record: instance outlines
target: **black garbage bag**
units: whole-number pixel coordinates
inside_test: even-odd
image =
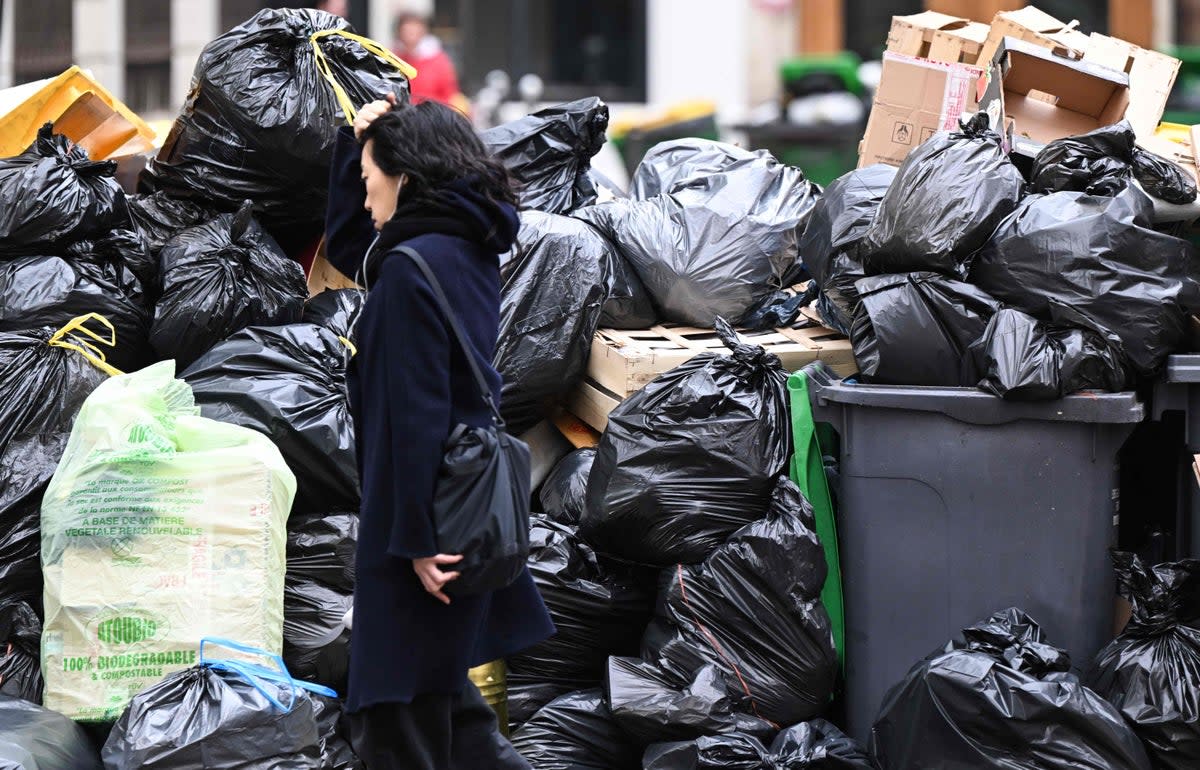
[[[42,699],[43,681],[40,665],[40,642],[42,626],[37,614],[27,602],[0,599],[0,695],[14,697],[40,704]]]
[[[1148,194],[1172,204],[1186,205],[1194,202],[1197,196],[1196,179],[1173,162],[1139,147],[1134,147],[1133,172],[1137,181]]]
[[[1122,343],[1122,355],[1138,374],[1152,376],[1184,339],[1187,316],[1200,306],[1200,291],[1195,280],[1200,273],[1200,258],[1191,243],[1151,230],[1152,202],[1135,187],[1127,187],[1114,197],[1100,197],[1077,192],[1061,192],[1029,197],[999,227],[990,241],[975,257],[970,281],[1002,302],[1051,324],[1075,325],[1063,317],[1066,309],[1085,319],[1091,328],[1116,335]]]
[[[971,255],[985,244],[1002,220],[1015,209],[1023,194],[1024,179],[1003,149],[1000,136],[988,128],[988,115],[980,112],[967,123],[960,124],[960,131],[940,132],[909,154],[899,169],[861,243],[861,258],[869,274],[932,271],[962,277]]]
[[[1094,331],[1079,328],[1051,330],[1032,317],[1015,309],[1003,308],[993,316],[983,336],[975,344],[973,350],[982,378],[978,387],[1003,398],[1030,401],[1059,399],[1080,390],[1104,390],[1116,392],[1125,389],[1127,377],[1119,356],[1119,340],[1112,341]]]
[[[27,701],[0,694],[0,768],[7,770],[101,770],[100,760],[82,729],[67,717]]]
[[[880,203],[896,175],[896,168],[883,164],[876,164],[844,174],[829,185],[814,207],[799,244],[799,251],[804,265],[821,291],[820,313],[827,326],[848,335],[859,303],[859,296],[854,283],[866,275],[859,254],[860,243],[873,220]]]
[[[352,593],[335,590],[314,581],[294,576],[289,569],[285,582],[284,599],[283,658],[290,673],[297,678],[327,686],[339,692],[345,692],[347,687],[350,644],[350,632],[344,621],[353,604]]]
[[[73,242],[128,225],[129,215],[124,194],[115,178],[116,163],[112,161],[91,161],[85,151],[63,136],[53,133],[53,125],[48,123],[41,128],[33,145],[22,154],[0,160],[0,255],[59,253]]]
[[[1133,178],[1132,161],[1136,138],[1130,125],[1126,120],[1081,135],[1062,138],[1048,143],[1035,157],[1030,174],[1030,190],[1037,193],[1068,191],[1084,192],[1100,196],[1113,196],[1128,187]]]
[[[591,226],[576,219],[534,211],[521,212],[521,226],[517,241],[519,253],[515,266],[502,288],[500,327],[494,362],[503,379],[501,411],[514,435],[522,434],[543,419],[547,401],[570,392],[585,373],[593,338],[612,285],[613,245]]]
[[[566,214],[596,202],[597,192],[590,173],[590,160],[604,145],[609,118],[609,107],[597,97],[590,97],[547,108],[481,133],[480,138],[491,154],[505,165],[515,180],[522,208],[557,214]]]
[[[658,313],[645,286],[634,269],[614,247],[611,262],[613,279],[612,288],[604,305],[599,325],[603,328],[630,330],[648,329],[658,323]]]
[[[159,283],[157,254],[152,254],[144,236],[139,230],[122,228],[94,238],[75,242],[66,249],[66,254],[69,258],[107,264],[123,264],[139,281],[147,304],[151,305],[156,300]]]
[[[49,344],[55,337],[52,329],[19,332],[0,332],[0,602],[26,601],[39,613],[42,607],[42,575],[40,561],[40,510],[42,497],[65,448],[74,420],[87,396],[108,377],[79,351]],[[93,341],[77,331],[64,336],[62,342],[82,348]]]
[[[1114,552],[1113,557],[1121,593],[1132,603],[1132,616],[1124,631],[1097,656],[1085,681],[1120,711],[1141,739],[1156,767],[1166,770],[1183,770],[1200,766],[1200,561],[1192,559],[1148,568],[1132,553]]]
[[[728,324],[718,318],[717,330],[731,354],[705,353],[664,374],[620,404],[610,415],[589,479],[581,533],[598,551],[632,561],[655,566],[700,562],[738,528],[761,517],[792,449],[785,372],[778,358],[757,346],[742,344]]]
[[[141,188],[231,211],[250,199],[262,224],[276,234],[321,223],[325,215],[331,157],[337,128],[349,124],[343,103],[352,110],[387,93],[395,93],[401,103],[408,101],[408,81],[395,66],[367,50],[361,43],[338,34],[350,31],[349,23],[334,14],[310,9],[266,9],[207,44],[197,61],[188,98],[162,148],[140,177]],[[342,102],[328,78],[339,84],[346,98]]]
[[[969,349],[985,332],[992,317],[1002,306],[978,287],[935,273],[923,272],[867,277],[855,283],[861,300],[851,331],[853,350],[862,380],[881,384],[973,387],[982,379]]]
[[[639,200],[647,200],[660,194],[673,192],[676,186],[698,176],[708,176],[721,173],[736,163],[760,157],[771,157],[767,151],[754,152],[734,145],[712,140],[697,138],[686,138],[659,143],[646,152],[634,173],[631,183],[631,196]]]
[[[696,741],[656,745],[649,748],[644,757],[643,770],[717,770],[721,768],[736,768],[740,770],[877,770],[878,766],[862,745],[846,736],[833,725],[820,718],[788,728],[779,733],[769,745],[750,735],[736,734],[702,738]]]
[[[287,575],[319,582],[338,591],[351,593],[355,586],[355,568],[359,518],[356,513],[308,514],[294,514],[288,519],[287,553]]]
[[[540,710],[552,701],[573,691],[571,687],[561,682],[535,682],[516,684],[509,681],[507,688],[507,709],[510,732],[514,732],[528,721]]]
[[[767,153],[755,153],[713,174],[700,174],[682,179],[658,195],[642,200],[616,201],[587,208],[574,214],[598,226],[616,245],[641,279],[663,319],[710,329],[718,316],[738,324],[748,312],[784,285],[784,276],[793,272],[797,259],[797,243],[821,190],[798,169],[781,163]]]
[[[342,703],[336,699],[314,694],[312,697],[320,742],[320,767],[324,770],[365,770],[365,765],[358,759],[344,730],[342,721],[343,713]]]
[[[539,498],[543,510],[549,518],[559,523],[571,526],[577,526],[582,518],[586,501],[588,480],[596,454],[596,448],[589,447],[576,450],[565,456],[555,467],[544,481],[539,493]]]
[[[154,358],[149,345],[150,312],[140,281],[122,261],[96,262],[53,256],[27,256],[0,262],[0,331],[12,332],[41,327],[61,328],[76,318],[91,313],[101,314],[112,326],[117,345],[105,353],[108,362],[122,371],[134,371],[153,362]]]
[[[535,770],[640,770],[641,748],[632,742],[613,720],[600,690],[594,689],[567,694],[556,699],[541,710],[512,735],[512,745]]]
[[[163,246],[183,230],[198,226],[215,219],[221,212],[201,201],[173,198],[161,192],[132,195],[127,199],[129,212],[134,225],[145,240],[151,256],[156,260]]]
[[[1114,196],[1129,186],[1135,178],[1149,194],[1172,203],[1181,204],[1191,203],[1196,198],[1196,183],[1175,164],[1137,147],[1135,133],[1128,121],[1124,120],[1078,136],[1068,137],[1048,143],[1035,158],[1030,175],[1030,190],[1040,193],[1067,191],[1083,192],[1099,196]]]
[[[235,214],[223,214],[208,223],[182,231],[163,247],[160,256],[162,271],[162,290],[151,329],[151,342],[159,357],[176,359],[180,371],[231,334],[249,326],[268,326],[298,322],[308,290],[302,267],[282,253],[277,243],[252,217],[248,202]]]
[[[917,665],[887,695],[871,734],[870,750],[885,770],[958,767],[1005,770],[1110,770],[1114,768],[1149,770],[1151,766],[1138,739],[1116,709],[1070,674],[1068,654],[1047,644],[1039,625],[1022,611],[1011,607],[963,631],[964,641],[954,641]]]
[[[644,745],[669,741],[686,741],[704,736],[738,732],[770,739],[777,729],[770,723],[737,710],[724,675],[716,666],[710,665],[701,668],[690,683],[680,688],[673,677],[664,673],[656,665],[636,658],[614,657],[609,660],[606,682],[606,697],[613,717],[631,738]]]
[[[250,328],[237,332],[202,356],[179,375],[193,388],[196,402],[206,417],[255,429],[271,438],[297,477],[298,487],[293,510],[301,513],[357,509],[360,498],[354,433],[346,384],[346,369],[351,349],[327,328],[304,323],[279,326]]]
[[[681,684],[689,682],[703,665],[717,665],[746,713],[783,725],[812,718],[826,709],[833,693],[838,666],[828,613],[819,599],[827,573],[824,552],[815,532],[813,509],[793,482],[781,475],[765,516],[741,529],[698,566],[679,565],[668,571],[660,594],[655,620],[647,630],[642,655]]]
[[[299,770],[322,770],[320,735],[313,696],[304,688],[266,676],[269,672],[261,669],[249,670],[232,662],[222,666],[200,665],[169,676],[135,696],[114,727],[101,753],[106,770],[202,768],[209,770],[271,770],[283,767]]]
[[[325,290],[310,299],[305,304],[301,320],[306,323],[324,327],[340,337],[354,340],[354,327],[365,301],[365,293],[357,289]]]
[[[554,636],[508,659],[508,683],[513,686],[554,684],[556,689],[577,690],[599,685],[603,679],[608,655],[636,655],[644,630],[653,612],[653,597],[633,577],[617,568],[601,564],[592,549],[582,542],[573,529],[540,516],[531,518],[529,569],[557,629]]]

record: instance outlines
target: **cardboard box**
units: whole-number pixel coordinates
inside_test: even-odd
[[[989,33],[988,25],[933,11],[928,11],[919,14],[893,17],[887,41],[887,51],[945,63],[958,63],[975,64]]]
[[[992,76],[978,108],[988,113],[996,126],[1001,115],[1012,124],[1013,152],[1035,152],[1044,144],[1063,137],[1079,135],[1122,120],[1130,103],[1129,80],[1125,73],[1087,61],[1070,58],[1058,52],[1016,38],[1004,38],[993,62]]]
[[[1126,114],[1139,140],[1152,137],[1161,119],[1181,65],[1180,60],[1159,52],[1144,49],[1119,39],[1098,34],[1092,34],[1084,59],[1128,74],[1130,89],[1130,104]]]
[[[993,61],[1003,39],[1009,37],[1035,44],[1043,48],[1062,49],[1072,58],[1082,58],[1089,45],[1089,36],[1077,30],[1078,21],[1065,23],[1033,6],[1029,6],[1019,10],[998,12],[993,19],[989,33],[976,62],[980,66],[987,66]]]
[[[983,69],[971,65],[941,63],[887,51],[883,57],[881,78],[860,150],[859,168],[879,162],[899,166],[911,151],[939,131],[956,128],[963,113],[976,111],[984,73]]]

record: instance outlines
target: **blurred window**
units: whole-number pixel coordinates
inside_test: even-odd
[[[125,0],[125,46],[126,66],[125,101],[133,111],[144,112],[165,110],[171,108],[170,99],[171,39],[171,3],[160,0]]]
[[[16,2],[14,9],[14,83],[18,84],[55,76],[69,68],[73,64],[72,41],[72,0],[37,0],[29,2]]]
[[[514,83],[526,73],[541,76],[546,88],[542,98],[551,102],[596,95],[609,101],[644,101],[646,97],[646,48],[647,0],[436,0],[432,31],[441,39],[459,68],[460,83],[469,94],[481,87],[488,71],[499,69],[508,73]]]

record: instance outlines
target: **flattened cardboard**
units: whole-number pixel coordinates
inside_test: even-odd
[[[990,30],[976,63],[981,66],[986,66],[993,61],[1003,39],[1008,37],[1036,44],[1044,48],[1061,48],[1067,51],[1072,58],[1081,58],[1089,46],[1089,37],[1076,29],[1078,21],[1065,23],[1033,6],[1028,6],[1019,10],[998,12],[993,19]]]
[[[1084,59],[1128,74],[1130,87],[1130,104],[1126,114],[1139,140],[1153,136],[1165,110],[1167,102],[1181,66],[1180,60],[1162,53],[1141,48],[1120,39],[1092,33]]]
[[[962,18],[932,11],[927,11],[919,14],[893,17],[887,41],[887,51],[945,63],[961,63],[974,64],[988,35],[988,26]]]
[[[976,110],[979,84],[984,71],[972,65],[940,63],[889,52],[884,54],[881,78],[860,151],[859,167],[882,162],[898,167],[911,151],[939,131],[956,128],[961,114]]]
[[[1064,137],[1082,134],[1118,122],[1124,117],[1130,101],[1129,78],[1125,73],[1087,61],[1075,60],[1034,44],[1014,38],[1004,38],[993,62],[993,71],[998,76],[992,78],[979,106],[995,118],[999,113],[1013,121],[1014,144],[1021,142],[1039,145]]]

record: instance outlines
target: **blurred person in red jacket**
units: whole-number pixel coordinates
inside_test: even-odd
[[[430,33],[426,19],[418,13],[406,12],[399,16],[396,23],[396,54],[416,68],[418,73],[410,82],[411,96],[414,103],[430,100],[447,104],[465,113],[469,105],[460,90],[454,65],[438,39]]]

